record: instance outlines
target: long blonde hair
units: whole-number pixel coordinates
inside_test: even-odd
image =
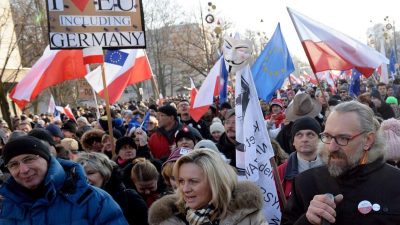
[[[179,170],[182,165],[186,163],[193,163],[200,167],[203,171],[208,181],[212,193],[212,197],[211,202],[218,211],[217,217],[221,219],[225,217],[227,213],[228,209],[228,205],[232,198],[232,192],[237,184],[237,176],[233,168],[228,164],[224,162],[220,154],[210,149],[204,148],[198,149],[192,151],[187,154],[180,157],[175,164],[173,170],[174,177],[177,179],[179,178]],[[182,190],[178,187],[179,191],[177,192],[178,198],[177,206],[181,210],[184,208],[185,202],[184,202]]]

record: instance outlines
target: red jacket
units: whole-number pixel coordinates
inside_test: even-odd
[[[171,152],[170,147],[170,145],[166,137],[159,132],[154,132],[150,137],[148,143],[148,145],[152,154],[154,158],[158,159],[165,158],[163,157],[168,158]]]

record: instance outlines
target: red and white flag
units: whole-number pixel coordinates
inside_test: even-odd
[[[318,83],[316,78],[310,75],[305,71],[303,71],[304,77],[306,78],[307,82],[311,83],[315,85]]]
[[[203,82],[198,92],[197,93],[195,100],[194,98],[193,108],[196,108],[206,106],[210,106],[213,104],[214,100],[214,96],[219,96],[219,87],[220,81],[219,81],[221,70],[221,60],[223,60],[222,56],[215,64],[211,69],[207,76]]]
[[[109,95],[110,104],[115,103],[121,96],[126,87],[129,85],[135,84],[151,78],[152,72],[148,59],[143,49],[125,49],[121,50],[111,50],[107,51],[104,64],[106,81]],[[104,98],[104,90],[100,66],[86,75],[85,78],[92,87],[100,96]]]
[[[83,50],[83,61],[85,65],[88,64],[103,63],[104,61],[103,56],[103,52],[102,47],[98,46],[93,46],[95,47],[91,47],[85,48]]]
[[[47,46],[43,54],[24,77],[12,90],[9,95],[12,100],[22,109],[47,87],[53,86],[67,80],[77,79],[84,77],[87,73],[86,67],[83,63],[83,59],[82,50],[51,50]]]
[[[50,97],[49,104],[47,112],[50,113],[54,114],[53,113],[55,112],[56,106],[54,98],[51,94]]]
[[[76,122],[75,116],[74,116],[70,107],[68,106],[70,105],[68,105],[64,107],[60,106],[56,106],[56,110],[60,112],[61,113],[65,114],[70,120],[74,120]]]
[[[190,104],[189,113],[193,120],[195,120],[197,123],[201,118],[204,114],[205,114],[209,107],[209,105],[203,106],[202,106],[195,108],[193,107],[195,99],[196,99],[197,91],[197,90],[191,77],[190,79],[191,83],[190,100]]]
[[[364,76],[369,77],[377,67],[384,63],[388,64],[389,60],[383,55],[372,48],[348,36],[309,18],[289,8],[288,11],[302,44],[314,73],[330,70],[348,70],[354,68],[361,72]]]

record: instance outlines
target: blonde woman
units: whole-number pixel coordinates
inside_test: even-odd
[[[209,149],[196,149],[180,157],[174,166],[174,176],[177,180],[178,190],[176,194],[166,196],[155,202],[149,210],[149,223],[152,225],[183,225],[187,224],[194,225],[218,224],[223,225],[253,225],[266,224],[262,211],[263,200],[259,188],[254,184],[247,182],[237,182],[237,176],[232,167],[225,163],[219,153]]]

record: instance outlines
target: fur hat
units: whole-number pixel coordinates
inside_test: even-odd
[[[400,144],[400,121],[396,119],[392,118],[391,119],[385,120],[381,123],[381,125],[380,129],[383,133],[385,138],[386,138],[387,147],[386,158],[388,160],[396,160],[394,161],[400,160],[400,150],[398,147]]]
[[[60,144],[66,149],[72,152],[77,151],[79,150],[79,146],[78,142],[74,139],[70,138],[65,138],[61,140]]]
[[[216,122],[214,123],[212,123],[210,127],[210,132],[211,134],[216,131],[218,131],[222,133],[226,132],[225,131],[224,125],[222,123]]]
[[[310,95],[305,93],[302,93],[295,96],[292,103],[288,106],[285,112],[286,118],[288,121],[292,121],[292,122],[300,118],[305,117],[310,117],[314,118],[315,117],[321,112],[322,106],[317,100],[313,99]]]
[[[98,129],[91,129],[83,134],[80,140],[81,143],[84,150],[90,150],[91,148],[91,144],[93,143],[93,139],[97,139],[97,140],[101,141],[103,136],[106,133],[102,130]]]
[[[26,135],[24,136],[18,137],[9,141],[8,142],[4,147],[3,150],[3,156],[4,164],[6,164],[14,157],[24,154],[31,154],[38,155],[48,161],[49,163],[51,156],[48,146],[47,146],[39,139],[32,136]]]

